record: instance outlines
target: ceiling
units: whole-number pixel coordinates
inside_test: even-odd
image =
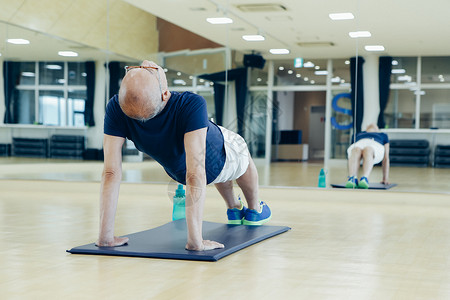
[[[15,38],[19,37],[30,41],[30,45],[17,45],[6,43],[0,44],[0,53],[3,59],[7,59],[13,61],[26,61],[31,59],[34,61],[75,61],[104,60],[107,58],[111,60],[132,61],[133,59],[118,55],[110,51],[102,50],[64,39],[51,35],[31,30],[3,22],[0,22],[0,40],[5,41],[9,38]],[[80,55],[76,57],[62,57],[58,55],[58,51],[67,50],[76,52]]]
[[[419,0],[277,0],[270,1],[240,0],[123,0],[152,14],[220,44],[228,46],[232,49],[248,53],[254,50],[268,59],[282,59],[298,57],[311,58],[347,58],[358,54],[363,56],[368,53],[364,49],[364,45],[383,45],[386,49],[379,55],[404,56],[450,56],[450,1],[446,0],[423,1]],[[207,17],[224,16],[231,17],[234,23],[226,25],[213,25],[206,22]],[[351,12],[356,17],[352,20],[332,21],[329,17],[329,13]],[[243,34],[257,34],[259,31],[267,38],[263,42],[247,42],[242,39]],[[350,38],[348,32],[368,30],[373,35],[369,38]],[[287,48],[291,52],[287,55],[274,55],[269,53],[270,48]],[[261,5],[270,6],[270,10],[263,10]]]

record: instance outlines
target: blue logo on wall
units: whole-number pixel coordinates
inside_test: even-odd
[[[335,111],[349,116],[352,117],[352,110],[348,109],[338,106],[338,100],[342,98],[346,98],[351,99],[351,94],[349,93],[340,93],[342,94],[338,94],[333,98],[332,103],[332,107]],[[351,124],[343,125],[339,124],[335,118],[336,117],[332,117],[331,119],[331,123],[333,127],[339,130],[347,130],[352,128],[353,126],[353,122],[349,123]]]

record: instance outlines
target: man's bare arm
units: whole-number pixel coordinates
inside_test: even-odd
[[[225,246],[215,241],[203,240],[202,233],[203,211],[207,181],[206,176],[205,164],[206,142],[206,128],[202,128],[185,134],[184,140],[186,152],[186,166],[187,170],[186,175],[186,220],[188,229],[188,233],[186,249],[199,251],[220,248]]]
[[[128,238],[124,237],[123,238],[114,236],[114,227],[115,215],[117,207],[122,171],[122,146],[125,140],[124,138],[107,135],[105,133],[103,142],[104,154],[104,167],[102,177],[100,196],[100,224],[99,237],[96,243],[97,246],[106,246],[110,247],[115,246],[120,246],[128,242]]]

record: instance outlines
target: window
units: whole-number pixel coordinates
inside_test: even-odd
[[[412,128],[420,129],[433,128],[446,129],[450,128],[450,57],[397,57],[393,59],[390,96],[385,112],[385,121],[389,128]]]
[[[86,76],[85,63],[73,62],[23,62],[19,65],[21,74],[19,84],[17,87],[19,98],[18,104],[16,107],[19,124],[38,124],[52,126],[63,126],[72,127],[85,125],[84,114],[86,97]]]

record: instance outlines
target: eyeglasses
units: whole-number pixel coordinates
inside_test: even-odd
[[[148,71],[153,74],[151,70],[156,70],[158,80],[160,89],[160,93],[162,97],[162,88],[160,76],[159,69],[158,67],[146,66],[124,66],[126,73],[131,70],[134,69],[144,69]]]

